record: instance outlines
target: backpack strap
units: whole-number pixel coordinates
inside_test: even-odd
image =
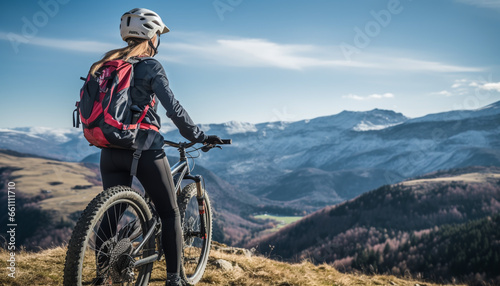
[[[132,162],[130,176],[136,176],[138,164],[143,150],[148,150],[151,146],[156,136],[156,133],[159,132],[158,128],[151,124],[142,123],[142,121],[146,115],[149,108],[155,106],[155,101],[153,96],[151,103],[146,106],[141,116],[138,120],[137,124],[128,127],[131,129],[137,128],[138,129],[146,129],[148,134],[146,139],[143,143],[133,147],[135,150],[133,154],[133,158]],[[128,60],[129,63],[133,65],[133,69],[136,64],[144,60],[151,59],[153,58],[149,57],[135,57]],[[132,75],[130,86],[133,86],[134,81],[134,77]],[[154,130],[152,131],[148,130]]]
[[[76,108],[73,112],[73,127],[79,128],[81,122],[80,121],[79,103],[81,103],[77,101],[75,105],[76,107]]]
[[[148,132],[147,138],[146,139],[143,143],[138,146],[137,147],[133,154],[133,159],[131,167],[131,171],[130,175],[132,176],[136,176],[138,164],[140,158],[143,150],[146,150],[150,148],[156,136],[156,132]]]

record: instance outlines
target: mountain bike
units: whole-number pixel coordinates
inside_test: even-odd
[[[126,285],[147,286],[150,280],[154,262],[160,260],[163,254],[161,243],[161,221],[150,198],[127,186],[116,186],[103,191],[92,200],[83,212],[75,227],[68,245],[64,271],[64,286],[87,285]],[[212,209],[209,196],[205,189],[202,176],[191,174],[188,158],[195,159],[190,153],[201,150],[206,152],[213,148],[222,148],[218,145],[205,145],[199,148],[194,148],[195,143],[182,142],[178,143],[166,140],[164,147],[168,146],[177,148],[180,154],[178,162],[170,168],[174,181],[183,232],[183,245],[181,270],[180,274],[186,285],[194,285],[202,278],[208,261],[212,235]],[[231,139],[223,140],[223,144],[231,144]],[[188,184],[184,183],[187,179],[194,182]]]

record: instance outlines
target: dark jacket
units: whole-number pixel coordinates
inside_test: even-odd
[[[156,105],[148,111],[145,121],[154,125],[159,128],[161,127],[160,117],[157,113],[157,108],[160,103],[166,110],[167,117],[170,118],[179,130],[180,134],[188,140],[195,142],[203,142],[207,137],[203,131],[198,128],[194,123],[187,112],[174,97],[173,93],[169,87],[169,83],[165,71],[160,63],[156,59],[150,58],[146,58],[135,64],[134,71],[134,80],[131,91],[131,95],[133,102],[142,108],[149,103],[152,95],[155,96]],[[156,132],[157,134],[150,149],[161,149],[163,145],[163,136],[155,131],[150,130],[147,132]]]

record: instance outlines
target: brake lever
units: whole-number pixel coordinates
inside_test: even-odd
[[[211,149],[213,148],[217,148],[222,149],[222,147],[218,145],[214,145],[210,144],[208,145],[206,145],[201,148],[201,149],[203,152],[207,152]]]

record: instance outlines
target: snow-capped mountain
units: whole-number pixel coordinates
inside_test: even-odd
[[[302,203],[315,208],[350,198],[381,185],[397,182],[406,178],[438,170],[473,165],[500,165],[500,102],[475,110],[454,111],[428,115],[420,118],[410,119],[399,113],[379,109],[363,112],[345,111],[335,115],[294,122],[272,122],[257,124],[234,122],[201,126],[207,133],[233,139],[233,145],[202,154],[197,162],[243,190],[259,194],[268,198],[297,206]],[[94,147],[89,147],[80,130],[40,128],[25,128],[0,129],[0,148],[70,161],[79,161],[100,151]],[[178,131],[166,125],[164,138],[176,141],[183,140]],[[166,154],[177,155],[176,149],[168,149]],[[91,156],[87,160],[94,160],[99,156]],[[293,180],[298,183],[289,184]]]
[[[7,149],[29,154],[34,154],[40,156],[61,160],[72,161],[79,161],[82,157],[96,152],[96,149],[90,148],[84,137],[82,131],[75,128],[61,128],[31,127],[23,127],[25,128],[0,129],[0,148]]]
[[[409,120],[412,122],[417,122],[438,121],[444,121],[461,120],[469,118],[482,117],[490,115],[496,115],[500,113],[500,101],[496,102],[481,108],[472,110],[457,110],[446,112],[431,114],[421,117]]]

